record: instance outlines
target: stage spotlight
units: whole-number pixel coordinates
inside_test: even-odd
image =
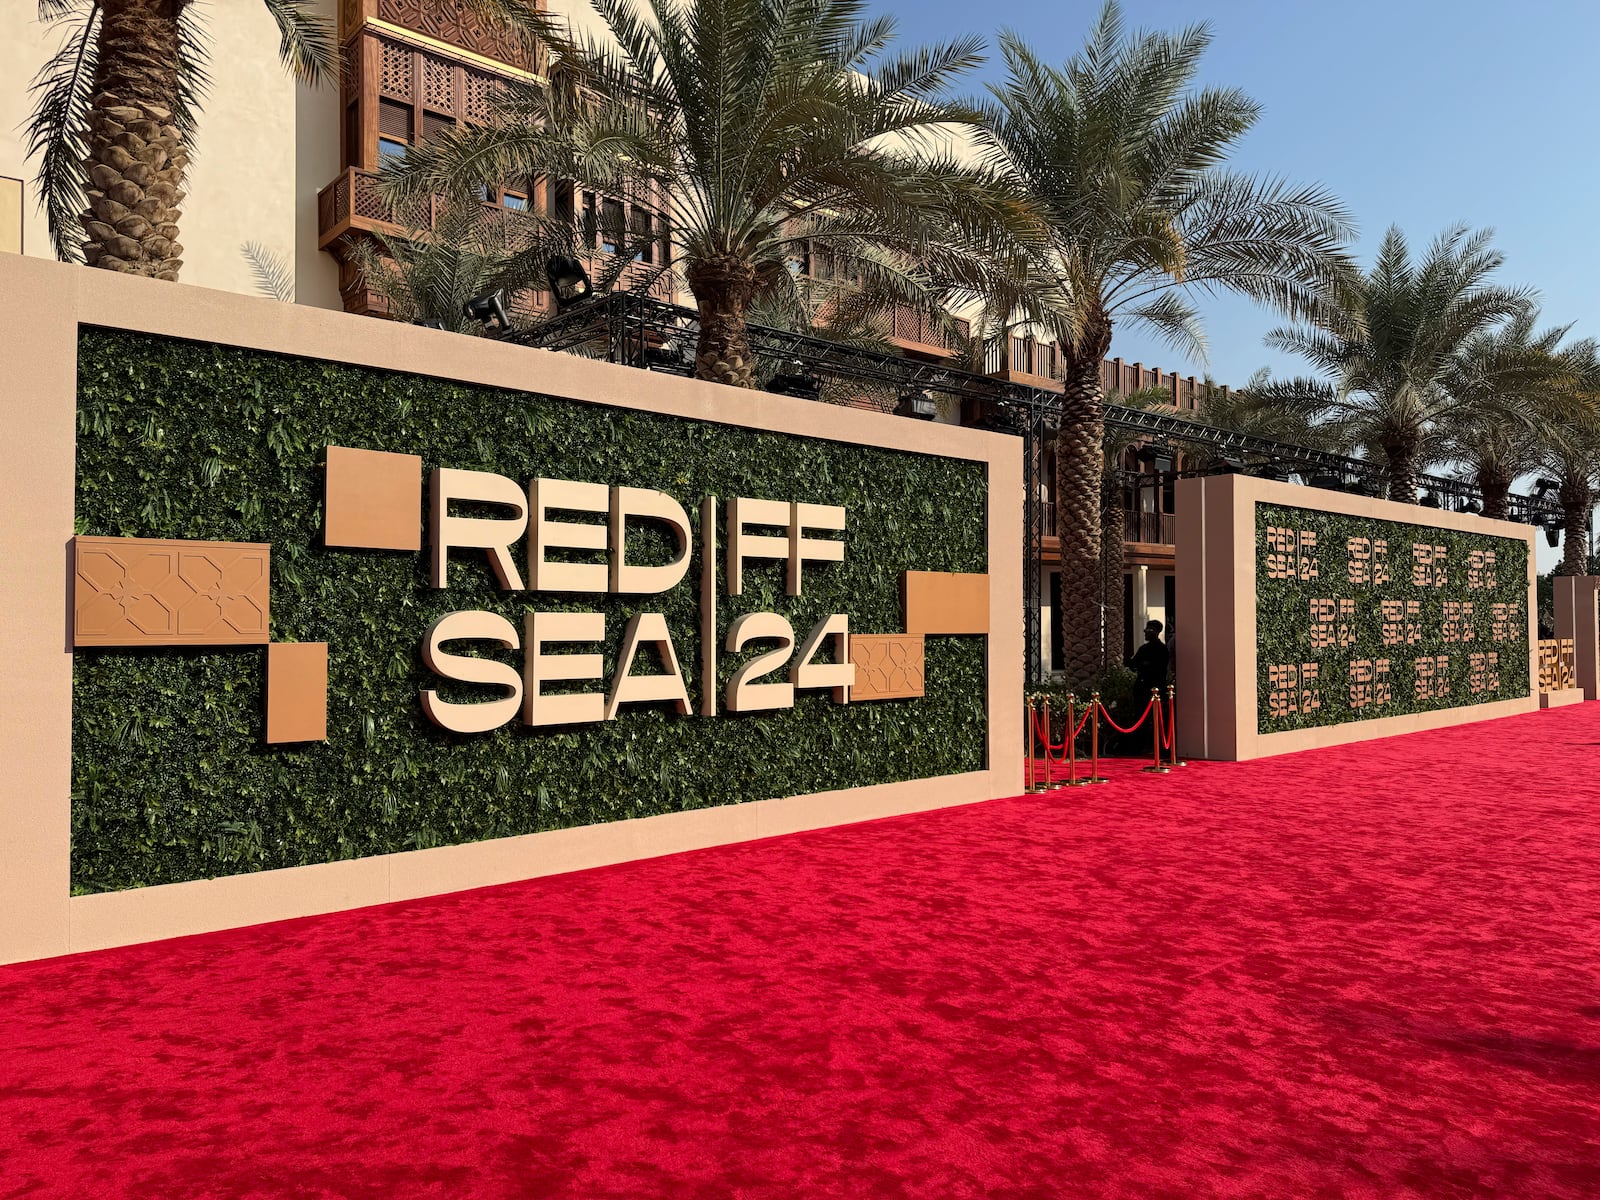
[[[1289,482],[1289,471],[1277,463],[1268,462],[1259,466],[1254,473],[1258,478],[1280,482]]]
[[[919,388],[902,393],[899,397],[894,412],[898,415],[919,420],[935,420],[938,414],[937,400],[927,388]]]
[[[556,300],[558,310],[566,308],[590,297],[593,290],[590,278],[581,261],[570,256],[554,255],[547,260],[546,274],[550,289]]]
[[[424,318],[413,321],[413,324],[426,328],[442,331],[446,329],[445,323],[441,320],[437,318]]]
[[[486,330],[494,334],[509,332],[511,325],[506,307],[506,293],[502,288],[492,293],[469,300],[463,307],[464,315],[483,324]]]
[[[766,389],[773,394],[787,395],[810,400],[820,399],[821,383],[820,376],[810,371],[802,360],[796,359],[786,364],[783,370],[773,376]]]
[[[1534,499],[1541,502],[1545,500],[1548,493],[1554,490],[1559,490],[1559,482],[1545,478],[1539,478],[1534,485]]]
[[[1426,491],[1419,501],[1420,506],[1436,509],[1441,507],[1440,499],[1438,495],[1432,491]]]
[[[1545,527],[1545,533],[1548,546],[1553,549],[1559,547],[1562,528],[1560,525],[1553,524]]]
[[[1468,498],[1462,505],[1460,511],[1472,515],[1478,515],[1482,513],[1482,506],[1476,501]]]
[[[1310,487],[1334,491],[1345,491],[1345,482],[1342,476],[1330,471],[1320,471],[1311,476],[1309,482]]]

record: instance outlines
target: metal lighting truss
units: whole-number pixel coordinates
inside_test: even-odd
[[[1062,398],[1058,392],[1017,384],[933,361],[905,357],[805,333],[751,325],[749,337],[763,375],[802,372],[822,378],[876,384],[901,393],[923,390],[981,404],[982,427],[1019,436],[1024,440],[1025,543],[1024,614],[1027,680],[1038,680],[1042,639],[1040,601],[1044,513],[1039,502],[1041,449],[1056,426]],[[699,326],[698,312],[628,291],[614,291],[579,303],[532,328],[508,335],[507,340],[534,347],[571,352],[646,369],[691,376]],[[1373,495],[1385,494],[1388,476],[1383,464],[1232,431],[1167,412],[1106,404],[1105,425],[1133,432],[1158,445],[1204,449],[1218,464],[1192,474],[1278,471],[1308,480],[1321,475]],[[1458,510],[1481,503],[1480,491],[1466,479],[1422,474],[1419,485],[1443,507]],[[1561,522],[1559,507],[1528,496],[1512,495],[1509,509],[1514,520],[1543,525]]]

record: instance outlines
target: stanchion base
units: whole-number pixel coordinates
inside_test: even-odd
[[[1170,773],[1170,768],[1166,766],[1157,766],[1151,765],[1140,769],[1145,773]]]
[[[1078,782],[1085,784],[1094,784],[1096,785],[1107,784],[1111,781],[1105,777],[1089,777]]]

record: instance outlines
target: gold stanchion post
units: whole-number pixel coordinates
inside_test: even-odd
[[[1162,732],[1162,701],[1159,688],[1153,688],[1150,707],[1146,710],[1153,716],[1153,746],[1154,750],[1152,764],[1142,769],[1146,773],[1169,773],[1170,769],[1163,763]]]
[[[1086,782],[1076,777],[1076,752],[1075,747],[1077,723],[1076,718],[1076,703],[1075,694],[1068,693],[1068,714],[1064,731],[1065,755],[1069,770],[1068,777],[1064,786],[1069,787],[1081,786]]]
[[[1047,696],[1043,702],[1043,776],[1040,782],[1039,790],[1044,793],[1052,789],[1051,751],[1050,746],[1051,725],[1049,700]]]
[[[1168,709],[1170,716],[1168,731],[1171,742],[1169,759],[1171,766],[1177,767],[1187,766],[1186,762],[1178,758],[1175,722],[1176,711],[1175,704],[1175,686],[1169,685],[1167,691]]]
[[[1025,791],[1032,794],[1035,790],[1034,744],[1036,731],[1034,722],[1035,699],[1030,695],[1025,700],[1026,751],[1025,776]]]
[[[1089,784],[1104,784],[1110,781],[1104,777],[1100,776],[1098,768],[1099,748],[1099,719],[1102,706],[1100,695],[1097,691],[1092,694],[1091,701],[1092,708],[1090,717],[1091,731],[1091,775],[1083,781]]]

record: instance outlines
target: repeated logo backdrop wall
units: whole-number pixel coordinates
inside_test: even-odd
[[[249,647],[79,648],[73,678],[72,889],[97,892],[419,849],[726,803],[982,770],[986,734],[983,637],[954,635],[862,642],[885,702],[839,704],[829,690],[796,691],[792,708],[708,719],[669,703],[634,705],[626,719],[541,729],[515,720],[482,734],[451,734],[426,718],[418,697],[431,689],[443,703],[484,700],[486,689],[429,672],[419,651],[430,625],[454,610],[495,613],[520,629],[526,611],[602,614],[602,676],[615,675],[625,627],[644,612],[662,613],[690,696],[701,697],[704,547],[706,497],[764,497],[846,510],[842,561],[805,562],[804,589],[791,596],[784,561],[746,562],[738,595],[727,595],[726,564],[714,557],[718,646],[741,616],[776,612],[801,636],[834,614],[848,614],[851,635],[915,634],[906,607],[907,572],[986,572],[987,481],[982,463],[810,439],[360,367],[90,328],[80,336],[76,532],[84,537],[186,539],[271,545],[271,652],[291,644],[327,644],[326,740],[277,745],[264,727],[267,655]],[[362,548],[359,537],[324,535],[324,466],[331,445],[419,456],[424,467],[652,489],[679,500],[690,521],[688,584],[657,595],[567,595],[503,590],[485,554],[451,556],[447,589],[431,588],[427,550]],[[645,520],[625,526],[629,562],[667,564],[680,552],[666,527]],[[717,693],[766,645],[717,654]],[[521,650],[493,655],[521,671]],[[458,515],[494,515],[467,503]]]
[[[1526,543],[1515,539],[1282,505],[1258,504],[1255,513],[1258,657],[1257,678],[1259,732],[1268,733],[1487,703],[1530,696]]]

